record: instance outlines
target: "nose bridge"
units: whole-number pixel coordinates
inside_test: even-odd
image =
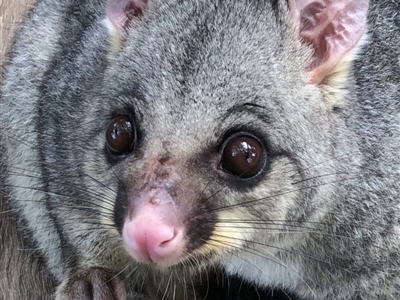
[[[210,134],[213,134],[214,128],[207,122],[203,122],[203,119],[209,118],[205,112],[200,106],[199,110],[188,107],[180,107],[180,111],[175,107],[170,107],[167,102],[162,108],[154,106],[154,113],[152,118],[147,120],[147,126],[144,128],[146,132],[143,147],[143,151],[147,172],[157,173],[159,178],[165,177],[168,174],[178,174],[181,176],[189,172],[188,166],[202,151],[206,144]]]
[[[178,128],[168,129],[170,128],[162,128],[148,136],[147,140],[149,153],[148,151],[149,160],[153,160],[152,162],[154,165],[154,159],[156,159],[160,164],[166,168],[170,165],[179,165],[188,157],[190,150],[190,143],[188,142],[188,138],[185,132]]]
[[[151,158],[146,168],[146,173],[143,185],[150,189],[159,188],[163,188],[168,189],[178,183],[182,180],[181,175],[179,171],[179,167],[170,157],[168,153],[165,152],[161,154],[157,154]]]
[[[192,99],[193,95],[185,95],[182,100],[177,99],[176,103],[167,101],[171,99],[166,99],[162,106],[156,106],[152,107],[153,111],[152,113],[153,117],[148,120],[152,131],[151,135],[163,143],[165,143],[171,147],[173,146],[177,149],[185,143],[192,143],[205,131],[210,130],[210,124],[212,124],[213,116],[210,112],[210,103],[204,103],[203,99]],[[171,98],[177,98],[180,96],[172,95]]]

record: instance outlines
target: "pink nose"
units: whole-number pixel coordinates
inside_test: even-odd
[[[145,218],[146,219],[125,222],[123,236],[129,253],[136,259],[141,262],[149,263],[152,262],[162,265],[166,264],[167,265],[177,263],[182,254],[183,242],[183,229],[179,227],[175,227],[155,220],[149,220]]]

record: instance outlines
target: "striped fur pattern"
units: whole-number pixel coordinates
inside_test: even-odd
[[[195,286],[204,284],[198,274],[220,269],[263,290],[268,287],[286,290],[301,299],[336,300],[363,299],[400,299],[400,49],[399,0],[370,1],[368,32],[354,50],[318,85],[306,83],[307,69],[314,55],[309,47],[299,42],[286,1],[273,0],[215,1],[151,0],[143,16],[133,20],[123,41],[106,21],[106,0],[40,0],[19,32],[4,72],[0,121],[2,128],[4,183],[9,208],[24,244],[48,271],[51,282],[56,282],[55,296],[56,300],[87,299],[199,299]],[[166,269],[138,264],[126,251],[121,235],[124,221],[133,205],[130,195],[145,177],[154,157],[172,164],[182,179],[175,189],[185,228],[185,255],[179,263]],[[257,137],[266,148],[267,162],[261,173],[248,181],[235,179],[217,169],[221,145],[234,132],[248,132]],[[105,135],[108,123],[118,114],[126,114],[136,121],[137,142],[131,154],[117,158],[107,153]],[[91,283],[94,291],[86,291]]]

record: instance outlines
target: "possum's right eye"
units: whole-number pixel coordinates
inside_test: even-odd
[[[119,115],[112,120],[109,124],[106,131],[106,140],[108,149],[115,155],[121,155],[129,153],[132,151],[134,143],[136,139],[136,132],[133,123],[131,119],[128,115]]]
[[[266,164],[266,151],[264,146],[257,138],[250,134],[244,133],[241,133],[232,135],[224,144],[221,156],[221,160],[219,168],[228,173],[242,179],[248,179],[257,176],[262,170]]]

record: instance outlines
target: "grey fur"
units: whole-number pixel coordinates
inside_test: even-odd
[[[313,55],[307,47],[298,48],[298,39],[290,23],[285,1],[157,1],[131,29],[122,50],[114,56],[110,55],[108,33],[102,22],[105,17],[105,1],[42,0],[35,8],[17,38],[10,63],[5,69],[1,108],[2,142],[5,146],[5,185],[9,195],[9,204],[19,218],[19,228],[45,260],[49,270],[59,284],[56,298],[61,300],[70,283],[96,266],[117,273],[122,270],[129,295],[131,299],[144,279],[145,267],[139,267],[122,247],[122,239],[114,227],[108,227],[99,222],[103,205],[113,207],[120,182],[134,186],[142,176],[150,156],[170,156],[184,176],[183,187],[191,187],[195,196],[181,204],[189,210],[200,205],[196,200],[202,192],[212,200],[211,208],[230,207],[235,220],[222,220],[226,211],[218,212],[218,225],[233,226],[246,241],[226,254],[216,253],[210,262],[261,287],[285,288],[306,299],[400,299],[400,293],[400,33],[398,1],[370,1],[369,38],[339,87],[304,85],[305,70]],[[271,157],[269,168],[257,183],[245,189],[234,188],[214,166],[222,136],[232,128],[254,132],[265,141]],[[143,134],[140,151],[115,164],[108,163],[104,150],[104,132],[112,114],[124,109],[126,102],[134,107],[138,125]],[[184,269],[185,279],[192,272]],[[207,266],[209,258],[200,264]]]
[[[23,245],[18,238],[17,229],[9,213],[7,213],[9,210],[1,200],[0,203],[0,259],[1,263],[0,278],[0,299],[18,300],[23,299],[37,299],[50,300],[54,291],[54,283],[50,275],[45,269],[42,261],[33,255],[31,251],[26,250],[22,252]]]

